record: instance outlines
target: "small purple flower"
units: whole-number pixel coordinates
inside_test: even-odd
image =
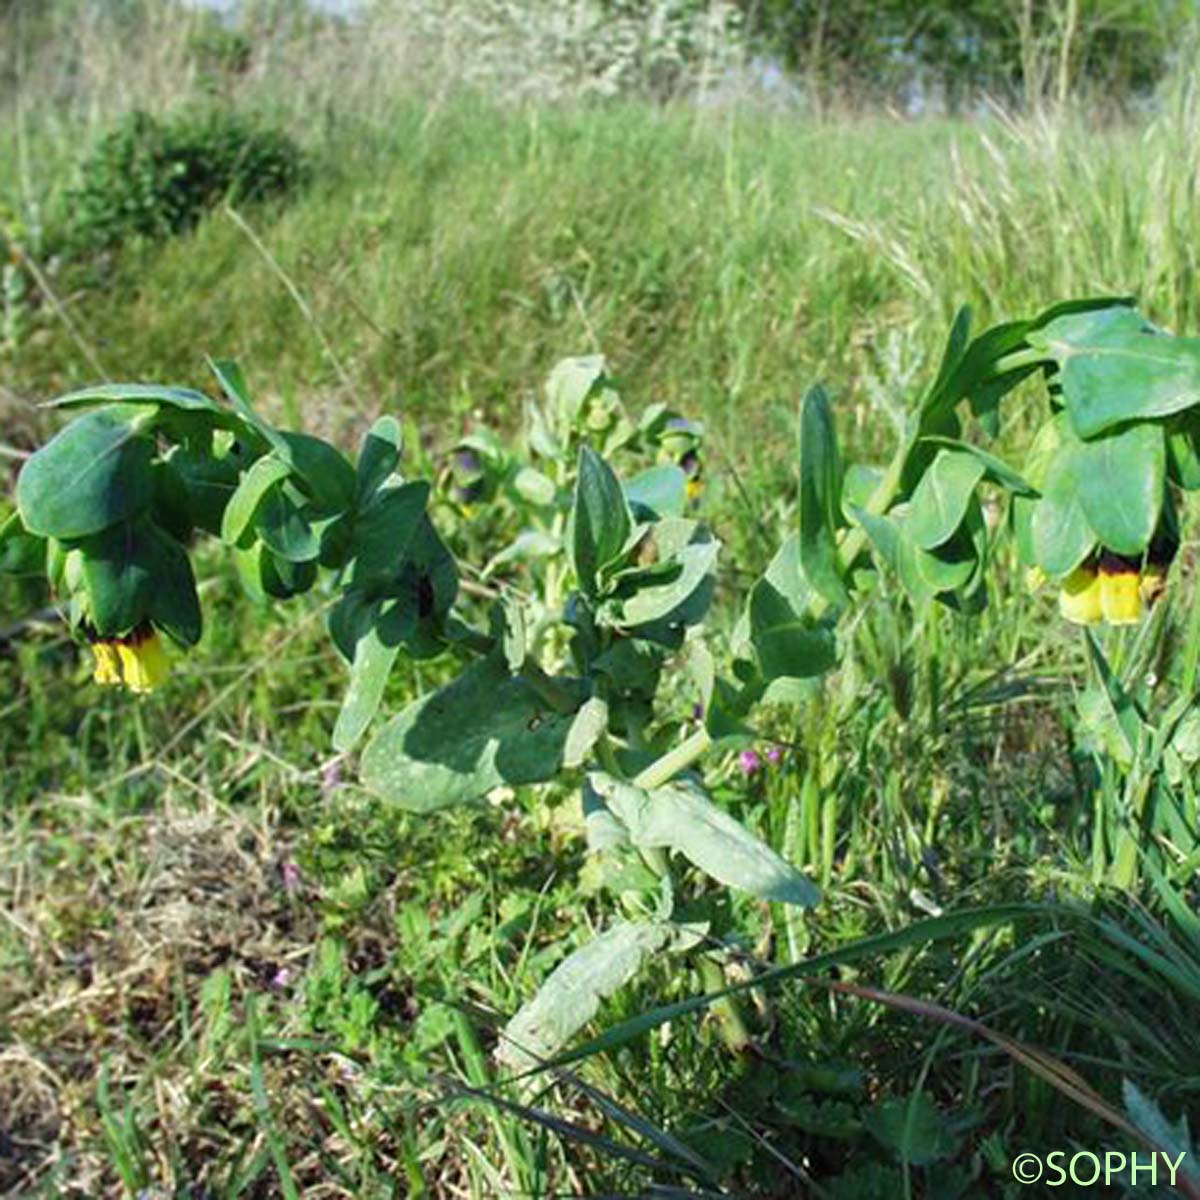
[[[342,760],[338,758],[326,764],[323,768],[321,774],[321,791],[326,798],[340,787],[343,781]]]
[[[692,712],[692,719],[696,721],[703,721],[705,712],[704,705],[698,702],[694,704]]]
[[[286,966],[281,966],[275,973],[272,979],[272,987],[278,990],[283,990],[288,986],[292,979],[292,971]]]
[[[456,468],[464,474],[473,474],[482,470],[482,463],[477,453],[469,448],[460,448],[454,452],[454,460]]]
[[[741,752],[739,756],[739,765],[743,773],[748,776],[753,775],[761,769],[762,765],[762,761],[756,750],[748,749]]]
[[[283,863],[281,869],[283,888],[289,892],[297,891],[301,884],[301,874],[299,866],[293,861],[289,860]]]
[[[767,752],[766,756],[767,760],[772,766],[776,766],[780,764],[784,757],[784,751],[782,747],[778,746],[772,746]]]

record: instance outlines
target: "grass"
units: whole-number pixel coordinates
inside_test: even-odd
[[[1018,1196],[1008,1165],[1020,1150],[1129,1144],[986,1041],[848,994],[792,981],[754,991],[742,1009],[756,1049],[731,1053],[720,1014],[681,1016],[557,1073],[534,1094],[499,1087],[490,1058],[497,1030],[604,908],[574,885],[585,858],[576,796],[565,787],[424,820],[381,809],[328,745],[345,678],[322,631],[320,596],[273,618],[245,602],[219,552],[203,552],[207,636],[163,692],[143,702],[97,691],[58,625],[36,623],[0,646],[0,897],[0,1191],[13,1195],[309,1196],[614,1195]],[[437,454],[480,418],[515,428],[522,400],[563,354],[603,350],[634,408],[661,399],[708,422],[711,467],[706,512],[728,547],[730,603],[795,519],[795,401],[814,378],[833,384],[842,435],[855,455],[882,455],[895,435],[889,412],[928,378],[954,306],[970,300],[984,325],[1077,293],[1136,293],[1148,313],[1183,333],[1195,329],[1196,175],[1182,154],[1198,126],[1186,85],[1148,127],[1093,129],[1078,121],[810,121],[754,104],[508,106],[476,96],[339,95],[312,72],[294,97],[268,84],[238,83],[238,97],[289,122],[313,155],[314,185],[291,206],[212,214],[188,235],[84,262],[52,262],[55,221],[88,129],[52,86],[39,102],[27,82],[0,115],[1,204],[40,269],[3,353],[4,442],[20,451],[50,431],[33,403],[104,375],[203,384],[205,354],[239,357],[264,404],[282,418],[349,443],[379,411],[405,418],[415,454]],[[727,900],[712,931],[718,980],[828,954],[840,978],[945,1005],[1074,1065],[1115,1106],[1129,1077],[1172,1118],[1197,1112],[1195,897],[1175,881],[1126,897],[1098,896],[1090,880],[1091,762],[1074,743],[1070,698],[1086,672],[1083,650],[1001,562],[990,610],[970,626],[943,612],[919,622],[882,595],[856,627],[845,664],[807,707],[774,711],[762,733],[786,748],[782,764],[748,778],[726,760],[705,763],[719,798],[828,887],[812,915]],[[666,961],[607,1003],[592,1035],[711,987],[712,973]],[[928,919],[1032,901],[1029,915],[934,938]],[[895,1127],[895,1104],[948,1130],[928,1162]],[[388,684],[393,706],[439,680],[438,664],[407,664]],[[154,91],[136,56],[124,102],[179,102]],[[1173,628],[1191,620],[1186,583],[1171,602]],[[862,939],[891,933],[889,948],[857,959]],[[27,609],[9,589],[1,628]]]

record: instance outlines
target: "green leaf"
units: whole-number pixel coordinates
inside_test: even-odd
[[[415,481],[410,483],[382,488],[358,516],[353,532],[354,560],[351,580],[359,587],[385,583],[396,578],[410,557],[412,547],[422,532],[422,524],[430,489],[426,481]]]
[[[361,507],[383,485],[398,466],[403,446],[403,436],[399,423],[394,417],[385,415],[376,420],[366,435],[359,450],[356,469],[355,503]]]
[[[679,467],[671,465],[652,467],[639,474],[625,484],[626,499],[638,520],[654,521],[669,517],[682,517],[686,507],[687,495],[686,491],[687,477]]]
[[[939,1160],[953,1157],[962,1141],[961,1133],[924,1092],[919,1092],[911,1098],[886,1100],[867,1112],[864,1117],[864,1125],[880,1143],[895,1153],[900,1160],[914,1166],[927,1166]]]
[[[920,440],[972,455],[983,465],[983,478],[1016,495],[1036,496],[1036,489],[1018,472],[1000,458],[973,444],[957,439],[934,436]]]
[[[826,393],[819,385],[808,390],[801,403],[800,424],[799,552],[804,574],[818,592],[833,605],[842,605],[848,602],[848,596],[841,580],[835,536],[837,528],[842,522],[842,467],[832,412]]]
[[[693,782],[678,782],[648,792],[598,772],[589,777],[589,784],[627,829],[633,845],[646,849],[663,848],[682,854],[690,863],[720,882],[764,899],[808,908],[820,902],[820,891],[811,881],[717,805]]]
[[[90,602],[92,620],[100,636],[124,636],[148,618],[184,645],[194,645],[201,635],[201,615],[191,564],[182,546],[147,520],[117,524],[81,542],[83,577]]]
[[[919,414],[924,423],[944,409],[952,408],[958,396],[954,394],[951,384],[956,372],[968,348],[970,330],[971,312],[969,306],[961,306],[955,315],[935,382],[920,404]]]
[[[606,383],[606,361],[602,355],[566,358],[557,363],[550,373],[546,385],[547,402],[551,412],[558,414],[566,426],[573,426],[578,420],[587,401],[593,393]]]
[[[632,521],[619,480],[607,463],[587,445],[581,447],[572,516],[572,554],[573,564],[582,592],[593,597],[598,590],[598,577],[601,570],[616,560],[621,553],[632,530]]]
[[[812,617],[811,608],[816,593],[804,574],[800,559],[800,538],[792,534],[785,540],[763,576],[752,588],[735,643],[751,643],[763,680],[815,677],[831,669],[837,662],[836,642],[831,626]]]
[[[1052,466],[1041,498],[1036,504],[1032,518],[1032,548],[1034,560],[1048,575],[1058,578],[1066,575],[1083,561],[1095,548],[1096,537],[1079,501],[1077,486],[1070,458]]]
[[[417,606],[410,600],[396,599],[376,602],[371,606],[369,620],[364,631],[357,637],[353,655],[350,683],[334,729],[333,746],[343,754],[355,745],[378,709],[388,677],[404,640],[414,632],[417,620]]]
[[[905,527],[905,535],[922,549],[931,550],[947,541],[959,527],[974,496],[975,489],[985,473],[985,464],[969,452],[942,449],[938,453],[914,490]]]
[[[661,951],[672,938],[672,926],[665,924],[621,921],[563,959],[532,998],[521,1007],[502,1032],[497,1058],[504,1065],[520,1071],[532,1069],[561,1050],[569,1040],[595,1016],[601,1001],[629,982],[651,956]]]
[[[978,533],[983,524],[977,498],[972,497],[963,524],[948,541],[932,550],[926,550],[917,545],[909,533],[909,520],[907,516],[897,524],[897,572],[906,591],[914,602],[920,604],[944,594],[961,592],[969,588],[980,567]]]
[[[253,408],[249,399],[249,391],[243,374],[237,363],[231,360],[214,360],[210,358],[207,363],[216,377],[220,387],[249,428],[271,447],[285,461],[290,461],[288,444],[284,436],[260,416]]]
[[[715,583],[715,564],[721,547],[709,531],[696,522],[671,517],[652,526],[649,537],[659,556],[659,564],[677,565],[678,571],[640,585],[632,596],[619,602],[620,626],[631,629],[667,619],[690,602],[703,588],[705,609]],[[695,623],[695,615],[690,613],[688,623]]]
[[[208,449],[199,449],[186,445],[173,446],[166,459],[182,481],[187,492],[189,513],[195,525],[209,533],[220,536],[226,507],[239,486],[241,473],[252,464],[247,454],[231,448],[223,454],[214,456]]]
[[[152,384],[114,383],[94,386],[72,392],[48,402],[46,408],[72,409],[120,402],[124,404],[169,409],[181,414],[204,415],[209,425],[228,428],[237,428],[239,423],[232,413],[216,404],[210,397],[193,389]]]
[[[70,539],[87,536],[137,514],[149,504],[153,489],[152,463],[154,443],[141,432],[147,418],[143,410],[113,406],[88,413],[70,423],[26,462],[18,478],[16,498],[26,529],[36,535]]]
[[[1120,555],[1139,556],[1149,543],[1158,522],[1163,501],[1166,469],[1164,437],[1162,427],[1155,423],[1143,423],[1124,428],[1086,442],[1076,442],[1067,469],[1073,477],[1082,511],[1100,543]]]
[[[1101,310],[1061,316],[1027,338],[1031,344],[1045,351],[1059,366],[1063,397],[1073,428],[1080,438],[1091,438],[1125,422],[1170,415],[1200,404],[1200,339],[1174,337],[1159,330],[1132,308],[1115,307]]]
[[[327,514],[340,512],[353,504],[356,490],[356,475],[354,469],[342,454],[324,440],[304,433],[284,431],[280,434],[287,446],[286,460],[291,466],[294,473],[307,485],[306,489],[317,509]]]
[[[1170,422],[1166,428],[1168,473],[1171,480],[1186,490],[1200,489],[1200,412],[1184,413]]]
[[[475,662],[450,684],[408,706],[381,730],[364,751],[362,767],[363,784],[409,811],[425,813],[478,799],[498,785],[543,782],[560,773],[576,712],[556,712],[522,677],[510,675],[502,659],[493,657]],[[579,704],[586,698],[581,689]]]
[[[279,558],[291,563],[306,563],[316,560],[320,552],[320,540],[297,504],[292,500],[283,484],[276,483],[266,491],[255,513],[254,528],[266,546]]]
[[[257,459],[243,476],[235,491],[224,509],[221,528],[221,538],[224,543],[231,546],[239,542],[250,525],[269,490],[289,475],[290,467],[285,461],[273,454],[268,454]]]
[[[20,577],[39,577],[45,575],[47,553],[45,540],[25,531],[19,512],[12,512],[0,526],[0,573]]]

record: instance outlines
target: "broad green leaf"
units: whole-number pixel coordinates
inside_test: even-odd
[[[876,553],[892,571],[898,572],[899,534],[899,527],[895,517],[877,515],[855,505],[849,505],[846,510],[851,519],[863,529]]]
[[[1079,501],[1078,489],[1073,467],[1074,457],[1065,453],[1049,470],[1041,498],[1036,504],[1032,518],[1032,545],[1034,561],[1049,575],[1056,578],[1067,575],[1091,553],[1096,544],[1096,537]]]
[[[708,530],[695,522],[674,518],[669,518],[653,525],[649,536],[660,557],[660,563],[678,565],[678,571],[663,579],[646,583],[631,596],[620,603],[620,624],[627,628],[634,628],[665,619],[687,604],[700,589],[706,589],[706,599],[711,596],[716,562],[721,547]]]
[[[303,433],[285,431],[280,434],[287,446],[286,460],[291,466],[293,471],[307,485],[306,490],[317,508],[326,513],[337,513],[351,506],[354,501],[356,486],[356,477],[354,469],[342,454],[322,439]]]
[[[1156,328],[1132,308],[1117,307],[1059,317],[1028,337],[1031,344],[1043,350],[1059,364],[1063,398],[1074,429],[1080,438],[1091,438],[1125,422],[1170,415],[1200,403],[1200,339],[1173,337]]]
[[[615,474],[605,461],[589,447],[581,446],[572,517],[572,552],[573,564],[582,591],[591,597],[596,594],[599,572],[619,556],[632,530],[632,521],[621,486]]]
[[[977,446],[961,440],[942,437],[929,437],[922,440],[945,447],[950,450],[962,452],[972,455],[981,463],[984,469],[983,478],[1016,495],[1036,496],[1036,490],[1021,474],[1000,458]]]
[[[948,541],[932,550],[926,550],[917,545],[909,533],[908,517],[898,523],[897,554],[897,572],[906,591],[915,602],[921,603],[947,593],[954,593],[968,589],[979,569],[980,555],[977,535],[982,519],[977,498],[973,497],[963,524]]]
[[[498,785],[543,782],[556,776],[564,766],[565,750],[578,711],[556,712],[522,677],[510,675],[501,658],[478,660],[453,682],[412,704],[386,724],[367,747],[362,760],[363,784],[409,811],[425,813],[478,799]],[[586,698],[577,682],[558,681],[565,690],[578,692],[578,705]]]
[[[801,403],[800,422],[799,552],[804,574],[818,592],[831,604],[840,605],[848,603],[848,596],[841,580],[835,536],[837,528],[842,522],[842,466],[831,407],[823,389],[816,385],[807,392]]]
[[[182,644],[194,645],[201,635],[201,615],[190,560],[180,544],[146,520],[117,524],[81,542],[83,579],[90,600],[92,621],[101,636],[124,636],[147,618]]]
[[[1075,443],[1068,469],[1073,475],[1080,506],[1099,543],[1120,555],[1139,556],[1149,543],[1158,522],[1163,500],[1166,468],[1163,429],[1156,423],[1143,423],[1116,430],[1090,441]]]
[[[602,999],[609,997],[634,977],[649,957],[663,950],[672,939],[673,927],[664,923],[638,923],[621,921],[563,959],[545,981],[535,996],[523,1005],[505,1027],[496,1053],[499,1063],[519,1071],[531,1070],[560,1051],[595,1015]]]
[[[687,495],[686,491],[687,477],[678,466],[665,465],[651,468],[639,474],[625,484],[625,492],[628,503],[639,520],[653,520],[671,517],[682,517],[686,507]]]
[[[216,536],[220,536],[226,507],[238,488],[241,476],[253,464],[247,453],[230,450],[215,456],[206,450],[198,450],[186,445],[175,445],[166,459],[181,479],[187,492],[189,512],[195,525]]]
[[[366,586],[394,579],[408,559],[411,547],[420,530],[430,489],[426,481],[416,481],[379,490],[366,508],[359,514],[354,527],[354,561],[352,579],[356,586]]]
[[[764,680],[814,677],[830,670],[837,660],[836,642],[831,626],[812,617],[811,607],[817,595],[804,573],[800,558],[799,536],[793,534],[785,540],[761,579],[754,585],[748,598],[745,615],[735,635],[735,644],[742,648],[749,641]]]
[[[573,426],[578,419],[589,397],[605,383],[606,361],[602,355],[594,355],[562,359],[552,370],[546,384],[546,395],[550,411],[557,414],[567,426]]]
[[[359,451],[356,469],[355,501],[360,507],[378,490],[395,470],[399,462],[403,444],[403,437],[400,425],[394,417],[385,415],[376,420],[365,437]]]
[[[142,434],[147,418],[146,412],[133,407],[109,407],[88,413],[70,423],[26,462],[18,478],[16,500],[26,529],[35,535],[68,538],[84,537],[138,514],[150,502],[153,486],[151,463],[155,452],[152,440]]]
[[[881,467],[855,462],[845,466],[842,491],[843,497],[843,510],[848,515],[851,507],[862,507],[868,504],[884,477],[885,472]]]
[[[820,901],[820,890],[806,877],[711,800],[698,785],[681,781],[648,792],[599,773],[589,776],[589,785],[625,826],[634,845],[646,849],[660,848],[678,852],[713,879],[761,898],[810,908]]]
[[[257,459],[243,476],[224,510],[221,527],[221,538],[224,543],[231,546],[239,542],[252,521],[268,491],[290,474],[290,466],[274,454],[267,454]]]
[[[109,404],[116,402],[132,405],[161,407],[191,414],[204,414],[215,426],[236,427],[237,423],[229,411],[222,408],[204,393],[189,388],[129,383],[115,383],[94,386],[72,392],[48,402],[46,407],[68,409]]]
[[[316,560],[320,552],[320,540],[297,504],[292,500],[283,484],[276,483],[266,491],[255,513],[254,528],[266,546],[279,558],[291,563],[307,563]]]
[[[910,510],[905,526],[905,534],[921,549],[931,550],[947,541],[959,527],[974,496],[975,489],[985,473],[985,464],[971,453],[941,448],[911,496]]]
[[[335,749],[344,753],[354,746],[376,713],[390,672],[403,642],[415,630],[417,618],[416,604],[410,599],[395,599],[375,602],[371,607],[371,617],[365,631],[357,638],[353,656],[350,683],[337,720],[332,738]]]

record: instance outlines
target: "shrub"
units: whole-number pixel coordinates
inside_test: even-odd
[[[223,200],[252,201],[289,194],[303,184],[308,173],[301,150],[287,134],[260,125],[227,109],[213,108],[160,121],[142,111],[131,113],[100,141],[81,164],[79,186],[69,193],[71,241],[90,247],[113,246],[135,236],[166,237],[194,224],[205,211]]]

